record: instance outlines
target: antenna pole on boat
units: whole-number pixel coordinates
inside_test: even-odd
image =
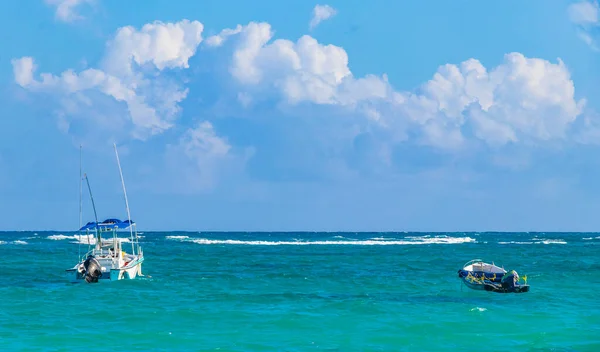
[[[130,209],[129,208],[127,194],[121,167],[118,153],[116,145],[116,143],[113,143],[120,175],[124,196],[129,224],[131,240],[132,244],[132,254],[135,255],[135,251],[133,233],[133,226],[131,223]]]
[[[80,160],[79,167],[80,165],[79,172],[79,226],[78,231],[79,235],[78,240],[79,243],[78,248],[78,260],[81,256],[80,252],[81,250],[81,238],[82,216],[82,146],[80,145]]]
[[[86,173],[84,176],[86,180],[87,185],[91,200],[93,208],[95,220],[96,222],[96,227],[97,237],[99,237],[98,226],[98,221],[97,214],[90,185],[89,182],[89,180]],[[100,244],[101,246],[101,240],[98,238]]]

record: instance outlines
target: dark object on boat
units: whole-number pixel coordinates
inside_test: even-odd
[[[86,282],[90,283],[94,282],[98,282],[99,277],[102,275],[100,262],[98,262],[96,258],[90,255],[85,261],[83,265],[85,270],[84,277]]]
[[[519,277],[517,272],[513,270],[512,271],[503,276],[499,285],[495,283],[484,283],[484,289],[487,291],[501,293],[523,293],[529,291],[529,285],[525,284],[519,284]]]

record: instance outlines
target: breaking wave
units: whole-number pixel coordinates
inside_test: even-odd
[[[506,245],[507,244],[516,244],[520,245],[535,244],[567,244],[566,240],[560,239],[544,239],[534,238],[529,241],[514,241],[498,242],[498,244]]]
[[[57,235],[53,235],[47,236],[47,239],[52,240],[72,240],[71,243],[78,244],[92,244],[92,245],[96,244],[96,239],[93,234],[87,235],[75,235],[69,236],[61,234]],[[122,243],[126,243],[130,242],[130,238],[123,238],[119,237]],[[106,238],[103,238],[103,242],[107,240]]]
[[[28,243],[28,242],[21,240],[10,241],[6,242],[7,241],[1,241],[0,239],[0,245],[10,244],[21,245],[27,245]]]
[[[187,236],[166,236],[166,239],[172,240],[176,240],[204,245],[247,245],[270,246],[286,245],[295,246],[318,245],[358,245],[367,246],[390,245],[417,245],[440,244],[454,244],[471,243],[476,242],[475,239],[468,237],[450,237],[446,236],[434,237],[415,237],[405,240],[386,240],[379,239],[357,240],[350,241],[346,240],[313,240],[303,241],[299,240],[293,241],[246,240],[238,240],[228,239],[222,240],[202,238],[191,238]]]
[[[184,240],[189,239],[189,236],[167,236],[164,238],[168,239],[175,240]]]

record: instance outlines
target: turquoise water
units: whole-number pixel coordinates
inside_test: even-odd
[[[143,233],[142,243],[146,258],[143,279],[99,284],[69,284],[63,271],[76,263],[78,247],[72,233],[0,232],[0,346],[1,351],[149,350],[189,351],[313,351],[600,351],[600,235],[571,233],[451,233],[445,234],[393,233]],[[474,258],[482,258],[527,276],[532,291],[521,294],[502,294],[470,290],[460,283],[456,273],[465,262]]]

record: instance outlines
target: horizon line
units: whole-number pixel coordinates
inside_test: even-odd
[[[169,232],[220,233],[306,233],[460,233],[471,234],[476,233],[480,234],[485,233],[561,233],[565,234],[574,233],[586,233],[595,234],[600,233],[600,230],[596,231],[575,231],[553,230],[549,231],[541,230],[521,230],[517,231],[513,230],[446,230],[442,231],[436,230],[359,230],[355,231],[351,230],[182,230],[139,230],[136,232],[151,233]],[[57,230],[53,229],[39,230],[4,230],[0,229],[0,233],[15,232],[47,232],[84,233],[84,231],[74,230]],[[124,233],[129,231],[119,231]]]

